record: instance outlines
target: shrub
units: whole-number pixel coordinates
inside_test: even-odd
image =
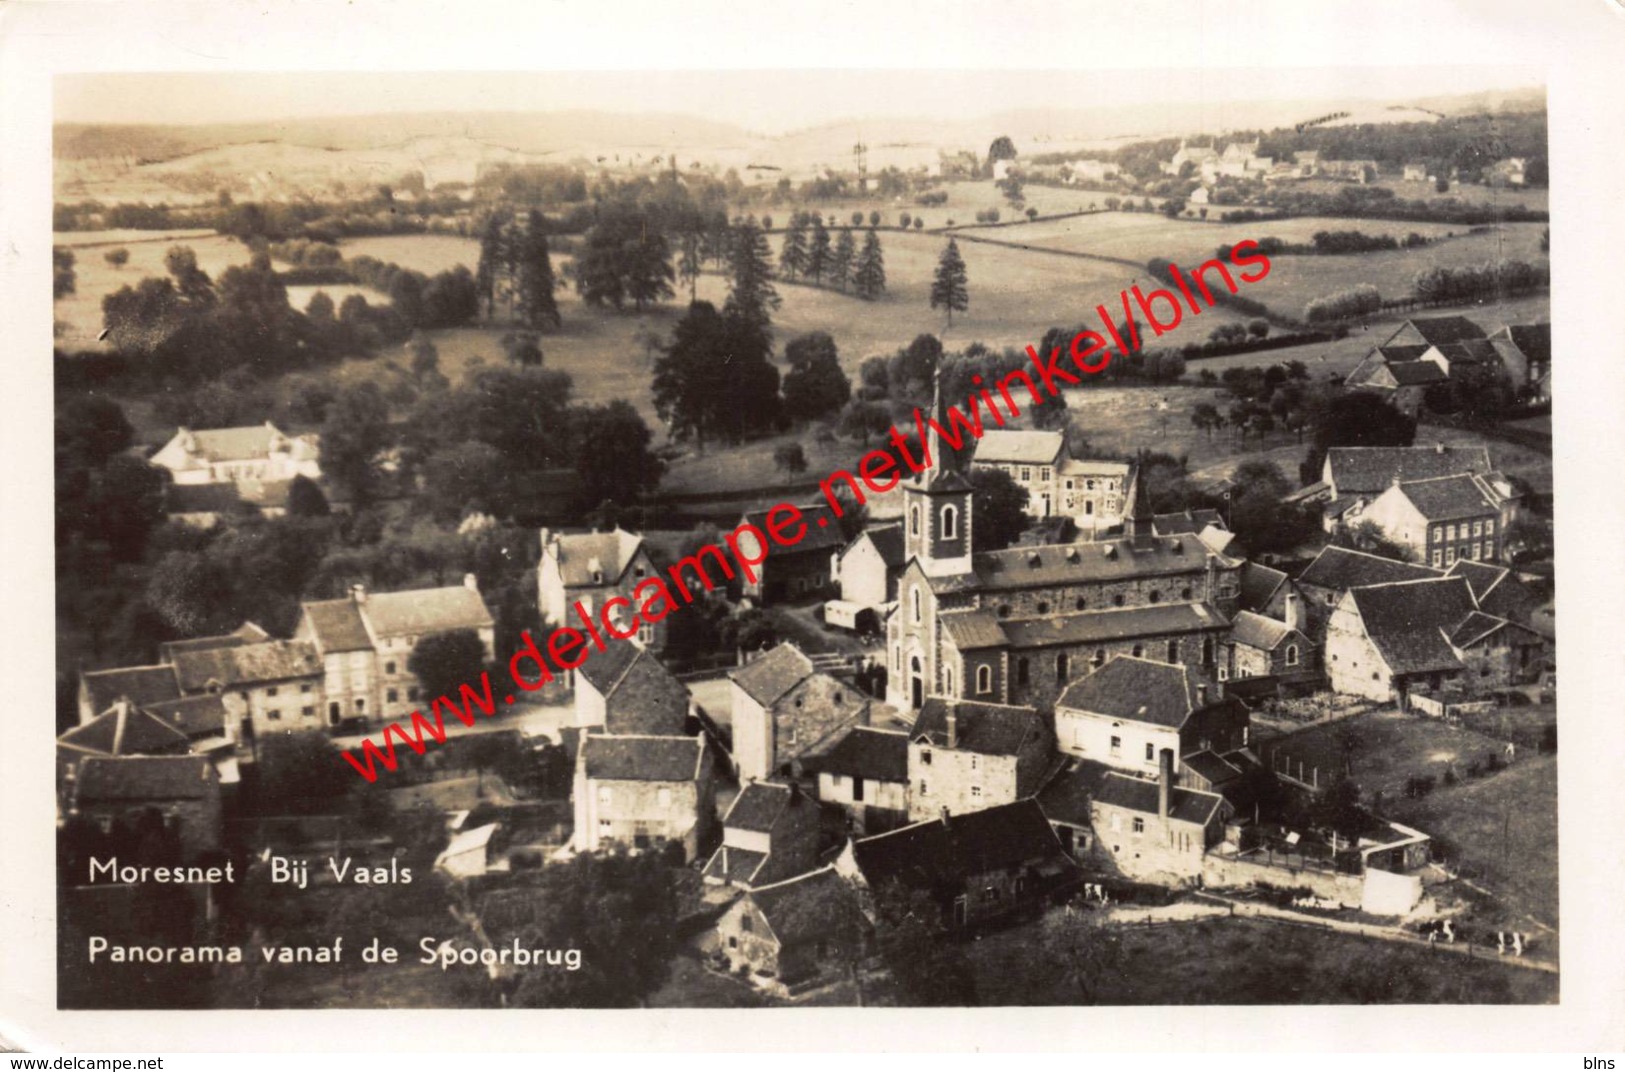
[[[1304,308],[1304,319],[1309,323],[1313,324],[1353,318],[1379,311],[1382,304],[1381,294],[1371,284],[1362,284],[1352,288],[1310,301]]]

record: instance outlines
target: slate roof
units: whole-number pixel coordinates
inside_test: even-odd
[[[1524,325],[1512,325],[1502,329],[1508,338],[1531,363],[1549,364],[1551,360],[1551,326],[1549,322]]]
[[[549,552],[556,556],[561,576],[566,587],[587,587],[617,583],[642,545],[641,537],[617,528],[613,532],[559,535],[556,544],[550,546]],[[593,580],[593,565],[596,561],[602,580]]]
[[[779,557],[817,552],[839,551],[845,543],[837,516],[827,503],[799,505],[801,513],[800,523],[806,524],[805,533],[799,541],[788,545],[778,543],[766,535],[769,531],[767,517],[771,510],[747,511],[742,520],[756,526],[764,535],[767,551],[767,562]],[[792,525],[790,532],[796,531]]]
[[[1060,696],[1056,706],[1177,729],[1183,726],[1195,706],[1195,686],[1185,666],[1164,663],[1128,656],[1116,656],[1099,669],[1072,683]]]
[[[729,675],[733,682],[764,707],[769,707],[812,673],[814,668],[810,659],[793,644],[784,642],[768,653]]]
[[[761,913],[782,945],[793,945],[838,936],[858,924],[859,914],[855,890],[829,866],[820,870],[750,891],[747,896]]]
[[[1487,637],[1510,624],[1504,619],[1476,611],[1467,616],[1451,633],[1450,640],[1454,647],[1465,649]]]
[[[1182,757],[1180,762],[1216,787],[1241,776],[1244,772],[1243,768],[1227,758],[1209,750],[1204,749]]]
[[[1511,574],[1509,569],[1484,562],[1467,559],[1459,559],[1444,572],[1446,576],[1459,576],[1466,580],[1476,603],[1481,605],[1489,593],[1506,579]]]
[[[985,873],[1047,858],[1070,865],[1053,830],[1036,800],[1028,799],[977,811],[928,820],[853,842],[854,859],[872,889],[894,878],[913,888],[936,890],[959,888],[968,880]]]
[[[690,701],[689,691],[649,652],[629,642],[609,644],[604,652],[593,654],[577,671],[583,673],[603,661],[588,678],[605,698],[606,725],[611,733],[680,733],[687,719]]]
[[[726,845],[718,847],[707,862],[703,871],[704,877],[718,879],[729,884],[748,884],[768,858],[768,854]]]
[[[1095,796],[1095,801],[1099,804],[1151,815],[1158,815],[1160,791],[1157,782],[1112,772],[1106,776]],[[1222,805],[1224,798],[1217,794],[1175,787],[1171,791],[1169,810],[1170,818],[1199,825],[1206,825]]]
[[[976,446],[975,461],[980,464],[999,463],[1008,464],[1053,465],[1064,449],[1064,437],[1058,431],[991,429],[984,432]]]
[[[1418,345],[1390,345],[1377,347],[1376,352],[1389,362],[1394,363],[1413,362],[1418,360],[1431,348],[1427,343]]]
[[[409,635],[415,636],[458,629],[480,629],[493,627],[494,621],[479,592],[464,584],[438,588],[368,594],[361,609],[376,635],[386,637]]]
[[[173,800],[206,798],[218,792],[212,763],[207,757],[187,755],[156,757],[87,757],[79,767],[76,791],[77,802]]]
[[[204,694],[174,700],[151,703],[144,709],[191,738],[215,735],[225,732],[227,712],[223,698],[217,694]]]
[[[724,819],[724,825],[738,829],[764,833],[769,832],[792,799],[791,788],[787,785],[770,782],[758,781],[746,784],[735,799]]]
[[[1483,474],[1491,471],[1489,453],[1486,447],[1423,446],[1419,447],[1332,447],[1326,457],[1338,496],[1363,493],[1380,493],[1392,485],[1396,474],[1403,481],[1473,472]]]
[[[955,648],[961,652],[1004,646],[1008,641],[1000,622],[990,610],[971,610],[969,611],[941,613],[939,621]]]
[[[244,460],[268,457],[273,435],[281,434],[268,424],[247,427],[199,430],[191,430],[195,452],[213,462]]]
[[[1222,517],[1217,509],[1188,509],[1181,512],[1153,515],[1153,531],[1160,536],[1168,536],[1186,534],[1195,535],[1199,534],[1210,525],[1220,528],[1224,528]]]
[[[1239,604],[1243,609],[1256,612],[1267,606],[1288,578],[1285,572],[1261,564],[1249,561],[1244,564],[1240,572],[1239,585]]]
[[[874,546],[885,564],[889,567],[897,567],[906,564],[905,537],[903,525],[898,523],[874,527],[866,530],[857,539],[867,537]]]
[[[1226,627],[1229,621],[1218,611],[1205,603],[1172,603],[1144,607],[1101,610],[1032,619],[1008,620],[1000,623],[1012,650],[1026,650],[1058,645],[1074,645],[1135,638],[1163,636]]]
[[[182,694],[173,668],[166,665],[158,666],[123,668],[86,672],[81,679],[89,696],[91,710],[104,711],[122,697],[139,706],[146,706],[155,702],[176,699]]]
[[[159,645],[161,661],[172,662],[175,655],[179,653],[210,650],[217,648],[234,647],[272,639],[270,634],[253,622],[246,622],[229,634],[164,642]]]
[[[1403,562],[1346,548],[1327,545],[1297,579],[1300,584],[1342,591],[1351,588],[1443,577],[1443,572],[1426,566]]]
[[[324,654],[372,650],[373,643],[361,615],[359,607],[352,598],[303,603],[303,610],[309,619],[317,642]]]
[[[1077,459],[1069,457],[1063,460],[1059,470],[1062,475],[1113,477],[1126,477],[1130,466],[1124,462],[1095,459]]]
[[[1497,507],[1478,480],[1467,474],[1403,482],[1398,489],[1416,508],[1421,515],[1429,521],[1478,516],[1497,512]]]
[[[1495,362],[1499,360],[1499,356],[1489,339],[1479,338],[1437,345],[1438,351],[1452,364],[1471,364]]]
[[[91,720],[71,729],[59,736],[58,743],[110,756],[157,755],[189,751],[190,740],[184,733],[155,716],[141,709],[122,705],[116,705]]]
[[[1052,821],[1079,827],[1091,827],[1090,802],[1110,768],[1099,762],[1073,757],[1057,772],[1038,794],[1036,798],[1045,815]]]
[[[1191,572],[1203,569],[1208,548],[1192,536],[1155,536],[1148,547],[1137,552],[1129,538],[1066,545],[1018,548],[973,554],[972,565],[979,588],[989,592],[1056,585],[1106,581]],[[1235,564],[1220,556],[1220,565]]]
[[[630,643],[610,643],[603,652],[594,652],[576,671],[578,676],[586,679],[601,694],[607,695],[637,659],[641,649]]]
[[[582,738],[581,747],[587,778],[597,780],[668,782],[688,782],[698,779],[703,751],[703,738],[678,736],[628,735],[602,735],[591,734]]]
[[[1393,673],[1402,674],[1461,668],[1461,664],[1446,639],[1476,608],[1465,579],[1442,578],[1353,588],[1350,592],[1367,634]]]
[[[1284,623],[1249,611],[1242,611],[1232,620],[1230,638],[1235,643],[1265,651],[1273,651],[1294,631]]]
[[[1431,361],[1408,361],[1388,363],[1387,370],[1399,386],[1420,386],[1449,381],[1449,375],[1443,368]]]
[[[304,641],[272,641],[177,653],[174,657],[175,674],[184,692],[202,691],[213,681],[226,687],[320,676],[323,672],[322,658],[314,645]]]
[[[1044,736],[1044,722],[1034,708],[959,700],[941,697],[927,698],[909,737],[917,742],[922,738],[935,747],[948,748],[947,718],[951,711],[955,716],[956,751],[971,752],[986,755],[1015,756],[1029,742]]]
[[[861,777],[868,780],[902,783],[908,782],[908,734],[863,726],[852,726],[817,751],[803,755],[802,762],[807,771]]]
[[[1486,337],[1485,332],[1475,323],[1462,316],[1447,316],[1430,318],[1417,318],[1407,321],[1407,326],[1413,329],[1425,339],[1428,344],[1435,346],[1454,343],[1475,339],[1481,340]]]

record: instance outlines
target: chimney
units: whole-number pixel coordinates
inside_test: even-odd
[[[1289,629],[1298,630],[1302,628],[1302,613],[1301,598],[1290,582],[1285,599],[1285,623]]]
[[[946,703],[946,748],[953,749],[957,747],[957,702],[949,699]]]
[[[1436,446],[1436,453],[1443,455],[1447,449],[1445,444],[1441,441],[1436,441],[1435,448]]]
[[[948,807],[944,805],[940,810],[940,818],[942,825],[946,828],[950,826],[950,813]]]
[[[475,573],[470,572],[464,574],[463,583],[464,587],[477,593],[479,590],[477,577]]]
[[[802,789],[798,781],[791,779],[789,782],[789,802],[791,806],[797,806],[804,798]]]
[[[1158,800],[1159,818],[1166,820],[1169,816],[1173,783],[1173,758],[1174,754],[1172,749],[1165,748],[1160,750],[1159,757],[1159,785]]]
[[[540,529],[539,538],[539,544],[544,554],[557,541],[550,528],[544,527]]]
[[[359,605],[366,603],[366,588],[364,584],[360,583],[355,583],[350,586],[350,597],[353,602]]]

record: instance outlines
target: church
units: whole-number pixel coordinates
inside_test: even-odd
[[[975,552],[972,513],[973,487],[962,475],[937,467],[910,480],[904,487],[905,568],[899,583],[897,603],[887,622],[888,702],[900,710],[917,712],[931,695],[1014,705],[1050,706],[1068,684],[1120,654],[1183,665],[1207,680],[1219,680],[1230,620],[1237,611],[1243,559],[1216,553],[1192,534],[1156,535],[1148,490],[1136,471],[1123,536],[1101,541]]]

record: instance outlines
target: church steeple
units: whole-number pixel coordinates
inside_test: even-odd
[[[919,561],[929,576],[949,576],[970,572],[972,547],[972,484],[950,468],[944,455],[937,424],[942,420],[940,366],[933,373],[933,396],[927,435],[930,465],[904,486],[905,512],[905,550],[908,557]]]

